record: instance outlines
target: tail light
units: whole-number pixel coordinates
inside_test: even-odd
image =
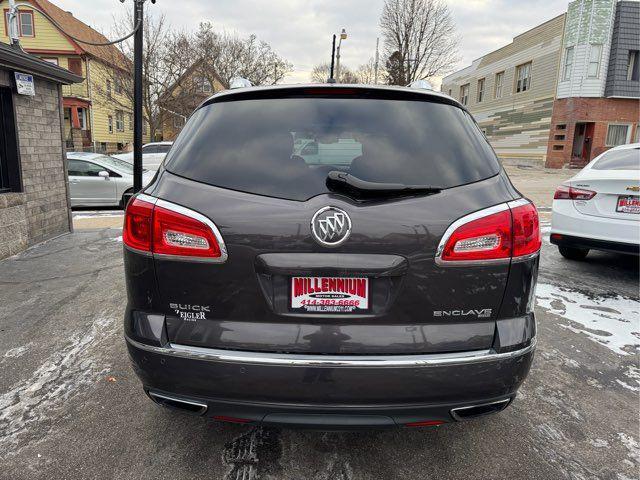
[[[123,233],[123,243],[128,247],[137,251],[148,253],[170,259],[174,258],[189,259],[196,261],[224,262],[227,258],[226,249],[219,231],[213,222],[199,213],[178,205],[143,194],[133,198],[129,203],[126,209]]]
[[[441,241],[436,254],[436,262],[441,265],[462,265],[492,263],[507,263],[513,260],[521,259],[537,253],[541,247],[541,239],[538,213],[534,205],[526,200],[522,199],[488,208],[459,219],[448,228]]]
[[[554,200],[566,199],[575,200],[590,200],[598,193],[590,190],[582,189],[564,185],[560,185],[557,189],[554,195]]]

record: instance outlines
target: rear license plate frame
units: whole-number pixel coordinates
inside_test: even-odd
[[[371,312],[371,278],[364,276],[353,277],[335,276],[291,276],[289,280],[288,297],[287,301],[289,312],[294,313],[313,314],[350,315],[365,314]],[[296,280],[303,282],[296,285]],[[365,297],[360,296],[364,291]]]
[[[632,195],[619,195],[616,204],[616,213],[636,214],[640,214],[640,196]],[[635,207],[635,211],[624,210],[625,207],[628,207],[628,205],[621,205],[621,203],[626,200],[627,201],[631,201],[636,203],[636,205],[631,205],[631,210]]]

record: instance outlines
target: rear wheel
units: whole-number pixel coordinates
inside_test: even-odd
[[[563,246],[559,246],[559,251],[562,256],[568,259],[580,261],[585,259],[590,250],[586,249],[575,248]]]
[[[129,200],[130,200],[134,193],[133,188],[126,190],[123,194],[120,204],[121,208],[125,209]]]

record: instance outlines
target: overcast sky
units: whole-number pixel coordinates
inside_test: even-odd
[[[354,68],[375,55],[376,38],[379,34],[378,22],[384,0],[157,0],[156,5],[146,2],[146,11],[152,15],[165,14],[173,27],[180,29],[196,29],[199,22],[209,20],[218,28],[246,35],[253,33],[270,44],[281,55],[294,64],[294,71],[285,79],[290,82],[304,82],[309,80],[309,72],[315,64],[329,60],[332,34],[345,27],[349,35],[342,48],[342,63]],[[452,13],[460,40],[459,54],[461,59],[458,67],[464,67],[480,56],[506,44],[515,36],[566,11],[568,0],[448,0],[448,4]],[[104,32],[108,31],[113,21],[113,16],[132,8],[132,0],[126,0],[124,4],[117,0],[51,0],[55,3],[90,25]]]

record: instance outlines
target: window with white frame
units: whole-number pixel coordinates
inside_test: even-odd
[[[113,134],[113,118],[110,114],[108,117],[108,130],[109,134]]]
[[[516,82],[515,89],[516,93],[524,92],[531,89],[531,69],[532,63],[528,61],[527,63],[520,65],[516,67]]]
[[[116,114],[116,130],[119,132],[124,132],[125,127],[124,118],[124,112],[122,111],[117,111]]]
[[[627,71],[627,81],[636,81],[640,80],[640,50],[630,50],[628,54]]]
[[[18,32],[17,32],[19,37],[35,37],[34,19],[32,11],[18,11],[16,21]],[[9,18],[9,12],[7,9],[5,12],[5,19],[6,33],[8,37],[10,33],[9,28],[10,23]]]
[[[106,95],[108,99],[111,99],[112,95],[112,84],[110,80],[107,80],[106,83]]]
[[[470,85],[469,84],[465,84],[460,87],[460,104],[461,102],[463,106],[468,104],[469,94]]]
[[[477,85],[477,102],[480,103],[483,101],[484,97],[485,83],[485,79],[483,78],[478,80]]]
[[[198,77],[195,79],[196,89],[198,93],[212,93],[213,89],[211,84],[207,78],[205,77]]]
[[[607,133],[606,142],[606,146],[616,146],[625,144],[629,143],[631,130],[629,124],[609,124]]]
[[[574,51],[574,47],[572,46],[565,49],[564,67],[563,74],[563,81],[568,81],[571,77],[573,66]]]
[[[593,44],[590,46],[589,57],[589,61],[587,73],[587,78],[598,78],[599,74],[602,49],[602,45],[597,44]]]
[[[87,130],[88,128],[87,113],[87,109],[83,108],[78,108],[78,115],[80,124],[80,128],[83,130]]]
[[[496,74],[495,79],[495,98],[497,99],[502,98],[503,94],[503,89],[505,72],[504,71]]]

